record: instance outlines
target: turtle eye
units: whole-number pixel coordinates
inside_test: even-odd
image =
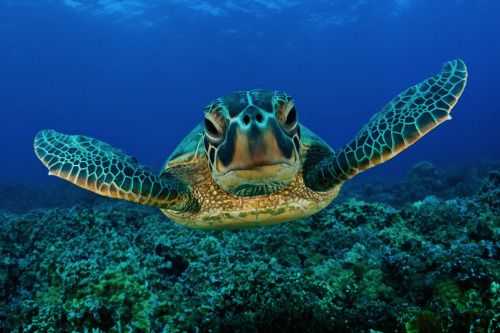
[[[294,106],[289,112],[286,119],[285,124],[286,125],[291,125],[295,123],[297,119],[297,114],[296,109]]]
[[[213,136],[214,136],[218,137],[220,134],[215,125],[209,119],[205,118],[204,124],[205,122],[205,128],[207,132]]]
[[[215,142],[219,142],[224,137],[225,129],[226,127],[224,123],[220,123],[219,121],[215,119],[210,119],[213,117],[208,117],[206,116],[204,121],[205,129],[205,133],[208,138],[212,141]]]

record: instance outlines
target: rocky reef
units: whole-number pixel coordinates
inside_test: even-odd
[[[355,183],[345,188],[341,198],[318,214],[295,222],[249,230],[214,232],[193,230],[174,224],[154,209],[85,194],[73,194],[65,201],[79,203],[70,207],[46,207],[56,204],[59,194],[33,205],[42,208],[27,211],[25,199],[36,194],[27,186],[19,196],[17,205],[0,210],[0,332],[356,332],[406,332],[410,333],[459,332],[500,332],[500,168],[498,163],[479,161],[467,165],[440,170],[429,163],[417,164],[403,181],[393,182],[362,179],[365,185]],[[15,198],[16,184],[10,183],[0,186],[0,191],[7,187]]]

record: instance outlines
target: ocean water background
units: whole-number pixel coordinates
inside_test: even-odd
[[[452,113],[453,120],[445,123],[393,160],[370,171],[371,175],[404,176],[417,161],[427,160],[439,166],[461,163],[480,158],[498,159],[500,155],[500,138],[497,93],[500,87],[500,28],[498,22],[500,3],[494,0],[432,1],[398,0],[370,1],[293,1],[271,0],[247,1],[158,1],[2,0],[0,4],[0,116],[2,151],[0,178],[47,183],[62,182],[50,176],[33,152],[32,141],[38,130],[50,128],[68,134],[81,134],[97,138],[136,156],[141,163],[159,169],[178,143],[202,118],[203,107],[217,97],[239,90],[257,88],[283,90],[295,97],[300,122],[317,133],[336,150],[349,141],[366,122],[398,93],[438,72],[443,62],[461,57],[468,65],[469,79],[465,92]]]

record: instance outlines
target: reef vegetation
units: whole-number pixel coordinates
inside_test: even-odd
[[[418,163],[402,181],[392,181],[363,178],[346,183],[341,196],[326,209],[316,215],[290,223],[248,230],[228,231],[204,231],[188,229],[171,222],[157,210],[101,197],[63,185],[56,187],[34,186],[11,182],[0,184],[2,199],[0,210],[0,332],[359,332],[394,332],[423,333],[446,332],[500,332],[500,162],[477,161],[459,166],[438,169],[428,162]]]

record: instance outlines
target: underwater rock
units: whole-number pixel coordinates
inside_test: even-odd
[[[468,163],[444,167],[436,167],[428,162],[420,162],[414,166],[403,180],[377,178],[358,176],[345,183],[337,199],[333,203],[341,203],[349,198],[354,198],[368,202],[377,202],[390,204],[395,207],[400,208],[409,203],[424,199],[428,196],[434,196],[444,200],[468,197],[477,192],[490,172],[496,170],[500,170],[500,161],[477,160]]]

